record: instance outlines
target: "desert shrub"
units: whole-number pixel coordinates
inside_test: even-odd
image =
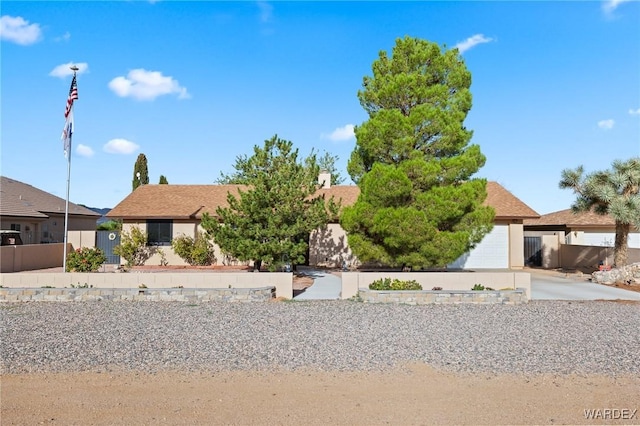
[[[142,231],[139,227],[133,226],[129,232],[125,231],[121,231],[121,236],[120,245],[113,247],[113,253],[118,255],[124,258],[128,267],[142,265],[150,258],[154,251],[146,245],[148,237],[146,233]]]
[[[422,286],[418,282],[414,280],[403,280],[387,278],[383,278],[385,279],[380,279],[373,282],[369,285],[369,289],[374,290],[422,290]]]
[[[434,291],[439,291],[443,290],[443,288],[439,286],[436,286],[431,289]]]
[[[490,287],[486,287],[480,284],[475,284],[472,288],[471,290],[474,291],[493,291],[494,289]]]
[[[217,260],[215,256],[213,244],[209,241],[204,233],[198,232],[195,239],[193,237],[182,235],[172,240],[172,248],[177,255],[190,265],[204,266],[214,264]]]
[[[102,264],[106,261],[106,257],[103,251],[98,248],[81,247],[67,254],[66,265],[66,272],[94,272],[98,270]]]

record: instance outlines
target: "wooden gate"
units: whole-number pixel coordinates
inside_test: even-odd
[[[120,256],[113,253],[113,248],[120,244],[120,231],[97,231],[96,238],[96,246],[100,249],[105,253],[107,259],[105,263],[110,264],[120,264]]]
[[[524,250],[525,264],[528,266],[542,266],[542,238],[538,236],[539,237],[530,237],[524,236]]]

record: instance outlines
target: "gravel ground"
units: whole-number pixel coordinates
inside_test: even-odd
[[[523,305],[430,305],[426,306],[372,305],[349,301],[313,301],[241,304],[215,303],[193,305],[175,302],[121,302],[67,303],[37,302],[0,305],[0,364],[3,373],[99,371],[222,371],[283,369],[296,370],[307,368],[329,371],[383,371],[410,362],[422,362],[451,371],[476,373],[569,374],[640,375],[639,349],[640,345],[640,305],[609,302],[533,302]]]

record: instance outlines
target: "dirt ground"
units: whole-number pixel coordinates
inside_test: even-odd
[[[144,424],[199,425],[219,424],[248,425],[347,425],[516,424],[640,424],[640,398],[640,378],[624,377],[535,376],[531,377],[454,374],[435,370],[423,365],[413,365],[396,371],[381,373],[349,372],[192,373],[180,372],[151,374],[133,373],[98,373],[5,375],[1,377],[1,425],[73,424],[82,425],[140,425]],[[600,419],[590,420],[585,417],[585,410],[599,410]]]

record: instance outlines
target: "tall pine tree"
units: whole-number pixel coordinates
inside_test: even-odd
[[[483,205],[486,195],[486,180],[471,177],[486,163],[478,145],[469,145],[473,133],[462,124],[473,103],[470,91],[471,75],[456,49],[442,51],[438,45],[421,39],[407,37],[397,40],[390,57],[382,50],[372,67],[373,76],[364,77],[362,90],[358,92],[360,102],[370,118],[355,130],[357,143],[348,163],[348,172],[361,189],[358,201],[345,209],[341,217],[341,224],[348,234],[349,244],[356,256],[363,262],[377,262],[391,266],[426,267],[444,267],[474,247],[493,227],[494,210]]]

